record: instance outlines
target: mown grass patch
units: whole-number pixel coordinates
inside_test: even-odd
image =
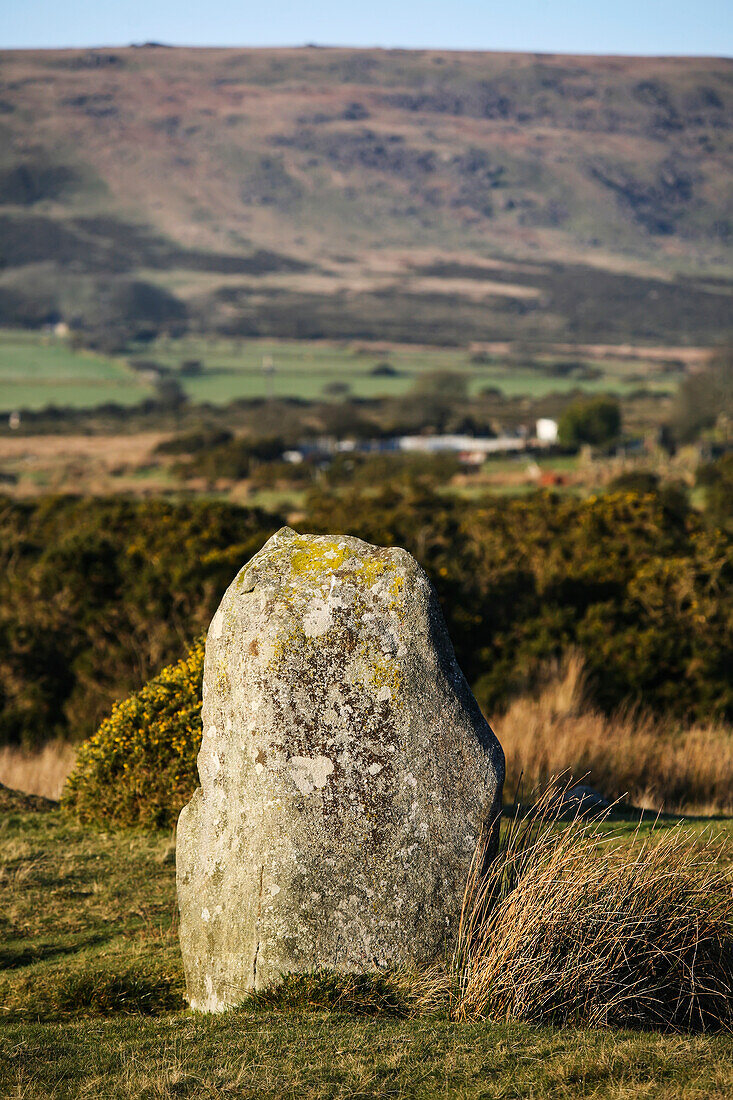
[[[178,949],[172,835],[94,831],[72,823],[58,809],[45,812],[5,812],[0,814],[0,890],[4,902],[0,911],[0,1019],[60,1019],[75,1015],[166,1012],[184,1007],[182,966]]]

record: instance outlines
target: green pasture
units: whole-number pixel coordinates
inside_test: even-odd
[[[84,407],[109,403],[134,404],[151,395],[151,387],[143,384],[123,361],[92,352],[72,349],[66,339],[42,333],[0,329],[0,410],[37,409],[50,405]]]
[[[589,393],[613,391],[622,397],[643,385],[656,391],[671,392],[676,388],[677,377],[659,372],[651,363],[610,360],[602,365],[603,374],[595,379],[554,373],[549,359],[530,366],[502,360],[474,364],[467,349],[423,348],[401,345],[382,351],[345,344],[305,341],[219,339],[188,335],[180,338],[161,337],[152,344],[132,349],[130,360],[150,360],[171,369],[191,400],[221,405],[240,398],[292,397],[311,400],[397,396],[409,393],[420,374],[444,369],[465,374],[470,394],[492,386],[508,397],[536,397],[579,389]],[[131,405],[155,394],[154,386],[133,370],[126,357],[114,357],[72,348],[67,339],[46,333],[0,329],[0,410],[37,409],[50,405],[84,408],[112,402]],[[182,362],[195,359],[202,364],[202,374],[190,377],[179,374]],[[381,363],[389,363],[397,373],[393,376],[374,375],[373,370]],[[348,389],[332,391],[334,384]]]
[[[408,394],[422,373],[447,370],[465,373],[470,393],[478,394],[483,388],[495,386],[507,397],[543,395],[580,389],[588,393],[613,391],[622,396],[640,387],[639,375],[644,374],[644,386],[664,392],[673,392],[677,381],[657,372],[649,363],[609,360],[599,378],[581,379],[571,374],[558,376],[540,362],[535,366],[526,366],[507,361],[474,363],[468,350],[393,346],[387,351],[324,342],[271,340],[230,340],[190,336],[174,339],[162,337],[140,354],[176,371],[185,359],[201,361],[203,372],[199,377],[180,379],[191,399],[218,404],[245,397],[297,397],[305,399],[342,398],[327,391],[333,383],[348,385],[347,395],[362,398]],[[397,371],[395,376],[374,375],[374,368],[386,362]]]
[[[733,1091],[733,1039],[729,1036],[546,1027],[504,1021],[453,1022],[442,1016],[407,1019],[383,1015],[364,1017],[346,1011],[301,1009],[265,1011],[246,1007],[221,1017],[191,1014],[183,1003],[183,976],[177,937],[174,842],[172,834],[92,829],[77,824],[57,810],[35,811],[12,797],[0,802],[0,878],[3,890],[0,959],[0,1096],[39,1100],[86,1097],[90,1100],[204,1098],[398,1100],[494,1100],[586,1097],[598,1100],[722,1100]],[[645,825],[637,837],[633,821],[608,825],[635,844],[649,831]],[[688,823],[694,836],[711,824],[699,819]],[[731,836],[731,822],[711,823]]]

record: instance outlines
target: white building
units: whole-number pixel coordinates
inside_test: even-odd
[[[550,444],[558,442],[558,424],[555,420],[547,418],[542,418],[537,420],[536,425],[536,437],[538,442]]]
[[[399,438],[399,449],[404,452],[425,452],[429,453],[454,452],[480,453],[484,455],[520,451],[526,449],[526,441],[522,438],[511,436],[485,438],[462,435],[437,435],[435,436],[404,436]]]

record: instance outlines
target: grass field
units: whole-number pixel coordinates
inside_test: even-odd
[[[581,369],[564,374],[553,373],[553,360],[546,356],[530,366],[498,355],[485,363],[474,363],[468,350],[423,348],[402,345],[383,348],[309,341],[232,340],[190,336],[175,338],[162,337],[149,347],[139,349],[129,358],[151,360],[173,370],[191,401],[224,404],[238,398],[286,397],[341,400],[345,395],[360,398],[406,394],[425,371],[451,370],[464,374],[471,395],[494,386],[507,397],[536,396],[579,389],[589,392],[613,391],[621,397],[642,386],[658,392],[673,392],[679,379],[678,373],[663,373],[652,360],[605,358],[599,361],[577,357]],[[107,403],[133,404],[155,395],[154,386],[132,370],[126,360],[73,349],[66,339],[48,334],[0,329],[0,410],[39,409],[48,405],[90,407]],[[183,377],[177,374],[184,360],[199,360],[203,369],[199,376]],[[375,367],[386,362],[395,370],[394,376],[373,374]],[[583,377],[583,366],[600,371],[598,377]]]
[[[316,400],[329,397],[329,386],[335,383],[347,384],[350,395],[363,398],[407,393],[419,376],[428,371],[449,370],[464,373],[471,394],[493,385],[508,397],[523,395],[538,396],[580,388],[588,392],[613,390],[621,395],[639,387],[642,374],[646,386],[668,393],[676,389],[676,378],[659,373],[650,362],[609,359],[602,364],[600,377],[585,380],[572,374],[559,376],[544,368],[541,361],[535,366],[520,365],[500,356],[488,363],[474,363],[468,350],[424,348],[397,345],[385,349],[304,341],[244,340],[205,339],[189,336],[176,339],[160,338],[144,355],[176,370],[184,359],[197,359],[204,367],[202,376],[181,380],[192,400],[223,403],[237,397],[297,397]],[[374,368],[386,362],[395,369],[395,376],[374,375]]]
[[[50,335],[14,330],[0,330],[0,410],[43,408],[47,405],[89,407],[110,402],[133,404],[152,394],[151,387],[143,385],[122,361],[92,352],[73,350],[64,339]]]
[[[0,963],[0,1096],[39,1098],[307,1097],[356,1099],[453,1097],[468,1100],[531,1097],[649,1098],[691,1100],[729,1097],[733,1088],[733,1038],[724,1035],[696,1036],[613,1030],[559,1029],[500,1022],[450,1022],[444,1018],[365,1018],[329,1011],[257,1011],[245,1008],[217,1018],[193,1016],[184,1008],[175,898],[173,839],[170,834],[99,832],[74,824],[57,810],[38,812],[7,796],[0,812],[0,870],[4,898]],[[714,826],[733,840],[733,821],[717,820]],[[689,822],[692,834],[702,833],[708,822]],[[632,838],[633,823],[612,826]]]

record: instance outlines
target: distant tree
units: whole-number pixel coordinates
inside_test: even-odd
[[[176,379],[164,376],[157,380],[155,386],[157,403],[164,408],[173,410],[181,408],[188,400],[186,392],[181,385]]]
[[[618,401],[613,398],[600,396],[591,398],[581,398],[571,403],[561,415],[558,426],[559,440],[563,446],[576,447],[585,444],[600,446],[611,442],[618,437],[621,429],[621,413]]]
[[[468,392],[468,381],[465,374],[449,370],[433,370],[420,373],[417,377],[413,388],[413,392],[417,395],[443,399],[449,401],[465,400]]]
[[[434,428],[439,432],[445,432],[458,406],[467,401],[468,395],[468,377],[463,373],[447,370],[424,371],[418,375],[410,392],[404,399],[406,406],[420,424]]]
[[[705,510],[706,514],[713,524],[722,528],[733,529],[733,452],[704,467],[698,473],[698,484],[705,487]]]
[[[659,476],[650,471],[642,470],[626,471],[612,479],[608,486],[608,490],[612,492],[633,492],[641,494],[653,493],[659,488]]]
[[[681,443],[695,441],[704,430],[714,427],[720,416],[733,417],[733,348],[729,347],[718,352],[707,368],[685,378],[680,386],[669,421],[669,426],[674,439]]]

